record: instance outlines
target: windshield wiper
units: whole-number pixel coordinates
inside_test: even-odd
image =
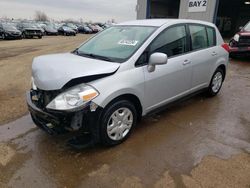
[[[94,54],[90,53],[81,53],[77,50],[75,50],[75,54],[86,57],[90,57],[96,59],[100,59],[105,61],[114,62],[111,58],[107,57]]]

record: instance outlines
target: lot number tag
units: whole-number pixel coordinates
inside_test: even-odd
[[[188,5],[188,12],[205,12],[207,7],[207,1],[209,0],[189,0]]]
[[[135,40],[121,40],[117,43],[120,45],[134,46],[137,46],[135,45],[139,42]]]

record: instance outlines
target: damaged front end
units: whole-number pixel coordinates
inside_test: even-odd
[[[51,91],[47,91],[36,89],[37,90],[31,89],[31,91],[26,93],[26,99],[31,116],[34,122],[37,126],[51,135],[67,133],[68,132],[77,132],[81,134],[88,133],[92,135],[93,140],[97,141],[99,139],[98,126],[99,117],[101,113],[102,108],[96,105],[91,101],[85,104],[83,108],[75,110],[65,111],[47,109],[48,104],[56,98],[61,92],[60,90]]]

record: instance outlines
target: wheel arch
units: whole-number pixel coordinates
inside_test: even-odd
[[[224,76],[223,79],[224,82],[226,75],[226,66],[223,64],[222,64],[218,66],[216,70],[219,69],[221,69],[223,71],[224,75],[222,76]]]
[[[106,106],[105,104],[104,109],[108,107],[110,105],[117,101],[122,100],[127,100],[133,104],[135,106],[137,114],[138,120],[140,120],[142,116],[142,113],[143,109],[142,104],[139,98],[139,97],[134,94],[130,93],[124,93],[126,94],[122,94],[118,95],[111,100],[107,101],[106,102]]]

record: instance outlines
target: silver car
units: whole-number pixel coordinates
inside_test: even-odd
[[[106,145],[117,145],[126,140],[139,120],[144,116],[179,99],[199,91],[205,91],[210,96],[216,96],[221,88],[226,75],[228,63],[228,47],[224,42],[218,30],[214,24],[200,21],[175,19],[153,19],[149,20],[140,20],[122,23],[106,29],[87,41],[70,53],[47,55],[34,58],[32,68],[32,89],[27,94],[27,102],[32,118],[36,125],[52,135],[72,131],[79,133],[78,139],[85,138],[82,145],[100,142]],[[72,145],[79,146],[80,141],[71,141]]]

